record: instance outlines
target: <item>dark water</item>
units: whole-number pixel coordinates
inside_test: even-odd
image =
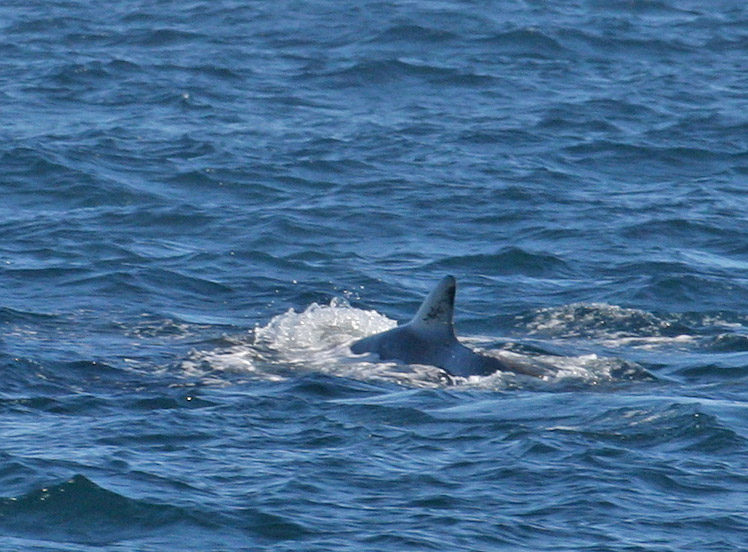
[[[404,2],[74,1],[4,3],[0,15],[0,544],[9,551],[449,550],[729,551],[748,550],[748,7],[740,1]],[[471,346],[557,367],[557,375],[541,380],[502,374],[453,380],[436,368],[373,363],[348,353],[349,342],[409,318],[428,289],[447,272],[458,277],[457,331]]]

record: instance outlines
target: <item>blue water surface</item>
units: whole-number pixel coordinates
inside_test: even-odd
[[[0,5],[0,515],[0,543],[6,551],[452,550],[615,551],[748,551],[748,6],[737,0],[422,1],[138,1],[119,2],[11,0]],[[500,373],[487,377],[455,378],[434,367],[383,363],[350,354],[350,342],[408,319],[431,287],[447,273],[459,279],[456,320],[459,336],[473,348],[554,367],[554,374],[542,379]]]

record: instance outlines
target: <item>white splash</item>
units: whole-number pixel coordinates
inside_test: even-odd
[[[193,351],[182,364],[187,374],[209,378],[221,372],[245,373],[268,380],[280,380],[292,374],[307,371],[360,379],[373,379],[422,386],[431,386],[443,383],[446,375],[438,368],[427,366],[406,366],[395,363],[368,362],[367,357],[356,357],[350,352],[349,345],[357,339],[393,328],[396,322],[374,311],[353,308],[344,299],[333,299],[329,305],[312,304],[300,313],[292,309],[274,317],[264,326],[258,326],[244,339],[239,339],[234,345],[211,351]]]
[[[396,326],[396,322],[374,311],[369,311],[352,308],[346,301],[334,298],[328,306],[313,303],[302,312],[298,313],[291,309],[283,314],[273,317],[267,325],[255,328],[255,344],[278,352],[289,362],[308,362],[310,357],[336,350],[343,345],[347,346],[350,342],[361,337],[384,331]]]
[[[677,345],[682,346],[698,341],[698,336],[674,333],[674,320],[660,318],[654,314],[642,310],[601,303],[576,303],[568,305],[541,309],[537,311],[532,319],[526,322],[530,335],[549,335],[556,338],[593,340],[608,348],[634,347],[648,349]]]

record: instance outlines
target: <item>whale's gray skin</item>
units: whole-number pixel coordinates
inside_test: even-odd
[[[455,376],[488,375],[497,371],[507,371],[539,377],[547,373],[540,368],[480,354],[461,344],[456,337],[453,326],[454,304],[456,292],[456,279],[452,276],[445,276],[426,298],[411,321],[390,330],[364,338],[352,344],[351,349],[354,354],[375,353],[382,360],[396,360],[411,364],[422,364],[436,366]]]

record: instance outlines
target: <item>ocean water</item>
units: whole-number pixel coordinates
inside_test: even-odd
[[[387,0],[291,2],[10,0],[0,5],[0,528],[3,551],[340,551],[346,550],[748,551],[748,6],[740,0],[412,1]],[[502,374],[456,379],[434,367],[383,363],[349,353],[351,341],[409,319],[428,290],[447,273],[458,278],[456,325],[460,338],[474,348],[556,368],[544,379]]]

